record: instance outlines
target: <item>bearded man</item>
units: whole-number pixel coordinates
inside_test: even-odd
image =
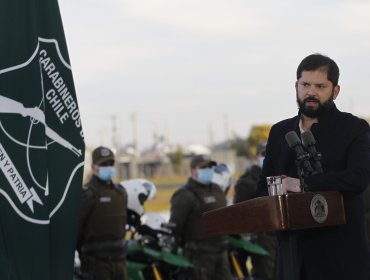
[[[363,194],[370,182],[370,130],[367,122],[349,113],[339,111],[334,102],[340,93],[339,78],[339,69],[336,63],[329,57],[319,54],[312,54],[303,59],[297,68],[296,97],[299,109],[298,115],[275,124],[271,129],[266,149],[266,155],[263,166],[261,179],[258,184],[258,194],[267,196],[267,186],[266,177],[271,176],[283,175],[283,192],[301,192],[301,184],[295,162],[296,156],[285,140],[285,136],[289,131],[294,131],[299,135],[304,132],[311,131],[316,141],[316,148],[321,154],[321,164],[323,173],[314,175],[309,175],[304,178],[305,191],[313,192],[322,191],[340,191],[343,197],[346,224],[341,225],[295,231],[299,280],[323,280],[334,279],[339,280],[350,279],[363,280],[370,279],[370,251],[365,221],[365,210],[363,200]],[[280,243],[278,255],[278,279],[284,279],[287,273],[282,266],[282,253],[285,243],[279,238]]]

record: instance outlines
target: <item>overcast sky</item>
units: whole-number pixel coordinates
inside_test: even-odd
[[[112,142],[113,119],[116,118],[116,139],[124,144],[133,141],[136,127],[139,148],[143,149],[151,143],[154,134],[164,134],[174,144],[209,144],[211,140],[216,143],[235,134],[246,138],[253,124],[273,123],[297,114],[294,85],[297,65],[307,55],[318,52],[328,55],[338,63],[341,71],[340,83],[341,91],[336,103],[339,109],[363,116],[370,116],[370,2],[357,0],[312,0],[308,1],[290,0],[279,1],[273,0],[181,0],[59,0],[62,17],[82,120],[86,144],[93,147],[101,144],[110,146]]]

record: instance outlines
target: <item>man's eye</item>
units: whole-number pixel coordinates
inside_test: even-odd
[[[305,87],[309,87],[311,85],[308,83],[302,83],[302,86]]]

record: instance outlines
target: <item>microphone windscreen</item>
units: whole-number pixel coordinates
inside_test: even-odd
[[[289,131],[291,132],[286,133],[285,138],[288,144],[291,148],[296,146],[297,144],[301,144],[301,142],[296,132],[294,131]]]
[[[301,134],[301,136],[303,145],[307,147],[313,145],[317,144],[316,143],[316,142],[313,135],[311,131],[307,131]]]

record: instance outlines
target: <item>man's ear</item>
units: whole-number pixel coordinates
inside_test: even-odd
[[[99,174],[98,173],[99,166],[95,164],[92,164],[91,169],[93,174],[95,175]]]
[[[333,94],[334,92],[333,99],[333,100],[337,100],[336,99],[339,94],[340,91],[340,87],[341,86],[337,85],[333,88]]]
[[[194,179],[198,178],[197,177],[197,169],[191,169],[191,177]]]

